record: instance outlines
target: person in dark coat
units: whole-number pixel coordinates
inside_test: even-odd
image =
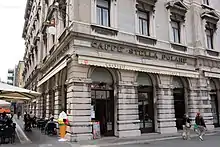
[[[195,119],[195,122],[198,127],[197,130],[198,136],[199,134],[199,139],[203,141],[203,135],[204,135],[206,130],[206,126],[205,122],[203,118],[200,114],[199,112],[198,112]]]

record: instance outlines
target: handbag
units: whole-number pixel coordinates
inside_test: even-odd
[[[191,127],[190,123],[186,122],[186,127],[189,128]]]

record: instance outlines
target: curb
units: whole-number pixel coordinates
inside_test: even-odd
[[[81,147],[99,147],[114,146],[124,145],[135,144],[141,144],[148,143],[156,141],[159,141],[170,140],[182,138],[182,136],[180,135],[172,135],[165,137],[157,138],[142,140],[129,141],[117,143],[108,143],[104,144],[106,143],[95,145],[90,144],[86,145],[81,145]],[[211,131],[206,133],[205,135],[207,136],[211,136],[217,134],[219,131],[220,133],[220,130],[216,131]],[[194,138],[198,136],[197,134],[193,134],[192,133],[191,138]]]
[[[19,123],[14,119],[14,123],[16,123],[16,133],[19,140],[21,144],[33,143],[31,141],[24,132],[21,127]]]

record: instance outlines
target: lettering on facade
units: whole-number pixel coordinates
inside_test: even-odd
[[[111,44],[99,42],[94,41],[94,42],[91,43],[91,46],[100,50],[109,51],[111,51],[121,53],[126,53],[138,56],[142,56],[143,57],[158,60],[156,59],[161,60],[170,61],[184,64],[185,63],[187,62],[187,58],[173,55],[162,53],[158,53],[160,52],[153,51],[142,49],[138,49],[128,48],[118,45]]]

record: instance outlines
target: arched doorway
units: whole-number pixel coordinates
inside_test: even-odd
[[[154,116],[153,91],[153,86],[152,81],[149,75],[145,73],[138,73],[137,81],[138,85],[137,91],[138,93],[138,105],[139,113],[140,127],[141,133],[147,133],[154,132],[155,129],[154,124]]]
[[[113,78],[111,74],[107,69],[103,68],[95,68],[91,75],[92,83],[91,88],[92,108],[91,108],[93,112],[92,119],[100,122],[100,127],[101,135],[107,136],[111,136],[114,135],[114,91],[113,82],[114,84]]]
[[[181,79],[182,78],[177,77],[173,77],[173,84],[174,88],[173,90],[174,104],[175,114],[176,122],[176,126],[178,130],[183,129],[182,124],[183,126],[183,117],[186,111],[185,108],[186,110],[185,106],[184,85]]]
[[[220,124],[219,119],[219,110],[218,101],[217,90],[215,82],[211,79],[210,82],[210,86],[211,90],[210,92],[211,104],[212,108],[211,109],[213,116],[213,122],[215,127],[219,127]]]

